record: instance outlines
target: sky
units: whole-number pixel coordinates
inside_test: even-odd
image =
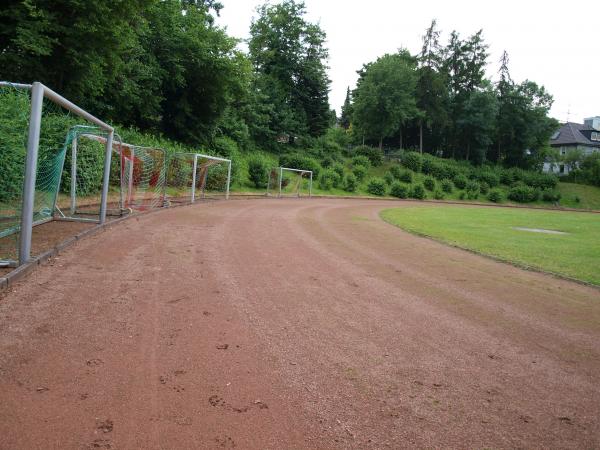
[[[485,1],[457,0],[399,1],[371,0],[367,2],[354,0],[305,0],[308,21],[319,24],[327,35],[329,76],[331,80],[330,105],[339,113],[345,97],[347,87],[354,88],[357,78],[356,70],[386,53],[392,53],[403,47],[415,54],[420,52],[422,36],[434,17],[442,33],[441,42],[445,44],[451,31],[456,30],[464,38],[483,28],[484,39],[489,46],[487,76],[496,81],[501,53],[505,50],[509,53],[511,77],[517,82],[529,79],[544,86],[555,98],[550,115],[562,121],[583,122],[583,117],[600,116],[600,3],[596,0],[581,0],[575,3],[526,0]],[[252,0],[220,0],[224,7],[216,23],[227,28],[230,35],[244,39],[249,38],[249,28],[257,6],[264,2]]]

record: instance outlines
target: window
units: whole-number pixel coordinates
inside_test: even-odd
[[[562,155],[566,155],[566,151],[567,152],[565,147],[561,147],[560,150],[560,154]]]
[[[551,137],[551,140],[556,140],[560,135],[560,131],[555,132]]]
[[[561,164],[559,167],[559,171],[562,175],[565,171],[565,166]]]
[[[598,132],[592,132],[591,135],[591,140],[594,141],[600,141],[600,133]]]

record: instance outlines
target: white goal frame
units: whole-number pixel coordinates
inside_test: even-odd
[[[206,198],[205,189],[208,176],[208,168],[213,165],[223,163],[227,163],[227,177],[226,184],[225,199],[229,199],[231,179],[231,170],[232,160],[224,158],[212,156],[200,153],[184,152],[177,152],[173,155],[187,155],[193,158],[193,162],[191,186],[191,197],[190,202],[194,203],[197,197],[197,189],[196,185],[199,180],[199,172],[202,168],[202,164],[199,165],[198,161],[199,159],[213,161],[213,164],[206,165],[207,169],[204,175],[204,179],[202,182],[202,190],[200,194],[200,198]]]
[[[278,198],[281,198],[283,196],[282,192],[283,172],[288,171],[298,173],[298,176],[302,179],[305,174],[309,174],[309,190],[308,197],[311,198],[312,196],[313,172],[309,170],[298,169],[283,167],[279,167],[278,192]],[[301,189],[302,187],[300,183],[298,192],[297,197],[301,197]],[[269,176],[268,185],[267,189],[269,189],[271,180],[271,172],[269,172]],[[267,190],[267,196],[269,193]]]

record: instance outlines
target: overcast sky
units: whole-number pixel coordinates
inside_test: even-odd
[[[569,116],[571,121],[582,122],[583,118],[600,114],[600,2],[596,0],[582,0],[575,2],[546,2],[527,0],[481,1],[462,0],[396,1],[374,0],[368,1],[346,0],[305,0],[308,20],[318,22],[327,34],[331,85],[330,104],[339,113],[344,100],[347,86],[354,87],[357,77],[356,72],[364,64],[386,53],[394,52],[402,46],[414,53],[420,52],[422,36],[433,18],[437,19],[438,25],[442,32],[442,44],[446,43],[449,32],[456,29],[464,38],[483,27],[485,40],[489,46],[490,55],[487,70],[489,76],[496,80],[500,56],[505,49],[509,52],[511,77],[518,82],[527,78],[545,86],[556,100],[550,114],[563,122]],[[252,0],[220,0],[225,6],[217,23],[227,27],[230,35],[246,39],[249,35],[249,27],[257,5],[264,2]]]

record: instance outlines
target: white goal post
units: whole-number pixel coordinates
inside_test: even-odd
[[[309,175],[308,197],[312,197],[313,171],[308,170],[298,169],[283,167],[279,167],[277,175],[278,177],[278,197],[284,196],[283,189],[284,172],[291,172],[297,174],[296,189],[293,195],[301,197],[302,186],[305,175]],[[269,189],[271,184],[272,172],[270,172],[267,190],[267,195],[269,195]]]

